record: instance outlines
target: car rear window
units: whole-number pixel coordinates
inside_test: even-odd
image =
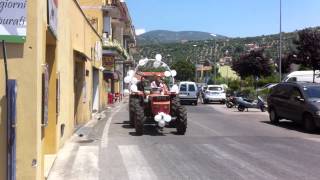
[[[195,85],[191,84],[189,84],[188,87],[188,91],[195,91]]]
[[[185,84],[181,84],[180,87],[180,91],[187,91],[187,85]]]
[[[220,87],[209,87],[208,90],[215,91],[222,91],[222,88]]]

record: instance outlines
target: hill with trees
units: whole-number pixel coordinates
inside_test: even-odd
[[[153,57],[157,54],[160,53],[168,63],[180,60],[185,60],[190,61],[194,63],[198,62],[204,62],[208,61],[212,63],[216,60],[216,61],[227,56],[232,57],[232,59],[239,58],[243,53],[248,52],[253,49],[261,48],[265,49],[265,56],[269,58],[275,62],[278,58],[279,42],[279,37],[278,33],[273,35],[266,35],[254,37],[238,38],[221,38],[205,40],[189,41],[183,43],[181,42],[175,42],[175,36],[172,40],[170,36],[167,36],[163,42],[173,42],[171,43],[163,43],[159,41],[154,42],[153,40],[149,41],[146,43],[139,44],[139,48],[138,52],[135,56],[135,59],[139,59],[143,57]],[[296,50],[296,46],[293,41],[297,40],[299,31],[294,31],[296,32],[283,33],[283,56],[291,52]],[[320,30],[320,26],[314,29]],[[161,32],[159,37],[162,37]],[[151,33],[158,33],[155,31]]]
[[[143,45],[157,44],[170,43],[178,43],[190,41],[213,40],[214,39],[224,39],[227,37],[220,35],[213,36],[211,33],[196,31],[179,31],[179,32],[163,30],[154,30],[156,31],[151,31],[143,34],[137,37],[138,43],[138,44]]]

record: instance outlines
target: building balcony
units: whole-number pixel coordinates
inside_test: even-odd
[[[115,51],[120,55],[126,60],[130,59],[130,57],[131,57],[127,51],[117,40],[113,40],[110,38],[108,38],[104,37],[103,40],[103,46],[102,44],[103,50]],[[110,53],[112,53],[111,51]]]

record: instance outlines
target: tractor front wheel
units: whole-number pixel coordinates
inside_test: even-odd
[[[177,108],[176,115],[177,115],[176,120],[176,124],[177,134],[180,135],[184,135],[186,131],[187,127],[187,112],[184,106],[180,106]]]

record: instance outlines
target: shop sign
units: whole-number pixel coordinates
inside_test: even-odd
[[[57,37],[57,32],[58,16],[58,0],[48,0],[48,20],[49,28],[56,37]]]
[[[26,39],[27,18],[26,16],[27,0],[0,0],[0,40],[3,40],[7,42],[14,43],[24,43]]]
[[[110,56],[105,56],[107,57],[103,57],[103,67],[108,71],[112,71],[114,67],[114,57]]]

